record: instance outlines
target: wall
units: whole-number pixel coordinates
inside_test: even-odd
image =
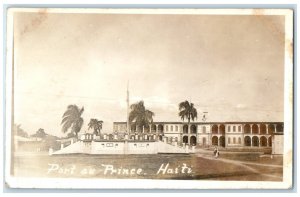
[[[272,139],[272,154],[283,154],[283,147],[284,139],[284,135],[274,135]]]

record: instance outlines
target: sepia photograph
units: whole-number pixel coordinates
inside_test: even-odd
[[[6,123],[5,182],[9,188],[94,188],[229,189],[287,189],[292,187],[293,149],[293,10],[285,9],[79,9],[47,8],[9,8],[7,18],[6,98],[7,118]]]

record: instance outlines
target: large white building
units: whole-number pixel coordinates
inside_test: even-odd
[[[284,126],[283,122],[191,122],[190,124],[183,122],[154,122],[149,127],[137,128],[132,125],[129,132],[129,136],[146,135],[147,139],[160,140],[165,140],[168,142],[177,142],[192,145],[208,146],[237,147],[272,147],[272,141],[274,141],[274,136],[283,135]],[[113,127],[114,132],[122,133],[127,131],[127,122],[114,122]]]

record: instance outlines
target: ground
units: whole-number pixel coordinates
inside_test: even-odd
[[[239,153],[222,153],[216,159],[210,151],[198,151],[194,154],[189,155],[179,154],[136,155],[69,155],[49,156],[45,153],[38,153],[16,154],[14,158],[14,175],[28,177],[49,177],[78,178],[131,178],[154,179],[173,179],[210,180],[265,181],[282,181],[283,168],[282,164],[283,160],[282,156],[278,156],[270,157],[270,155],[263,155],[255,153],[251,154]],[[130,170],[136,173],[128,174]],[[137,173],[138,169],[141,169],[141,173]],[[182,172],[182,167],[187,167]],[[190,172],[187,171],[190,167]]]

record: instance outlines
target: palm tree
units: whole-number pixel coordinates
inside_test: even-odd
[[[195,107],[194,109],[194,104],[192,103],[187,102],[189,101],[186,101],[179,103],[179,115],[184,122],[185,117],[188,121],[188,123],[189,125],[191,118],[193,122],[196,117],[197,120],[197,111]]]
[[[131,105],[130,108],[131,110],[129,115],[129,119],[130,125],[135,124],[139,130],[140,131],[143,126],[146,127],[150,125],[153,121],[153,117],[155,114],[151,111],[146,109],[143,101],[140,101],[136,103]]]
[[[83,119],[81,116],[84,110],[84,108],[83,106],[80,110],[77,105],[69,105],[67,108],[67,109],[63,115],[61,125],[62,123],[62,132],[65,133],[71,128],[71,133],[74,133],[76,136],[77,137],[80,131],[83,124]]]
[[[94,130],[94,134],[99,135],[102,128],[103,121],[101,120],[94,119],[90,119],[90,121],[88,125],[88,129],[89,129],[93,128]]]

